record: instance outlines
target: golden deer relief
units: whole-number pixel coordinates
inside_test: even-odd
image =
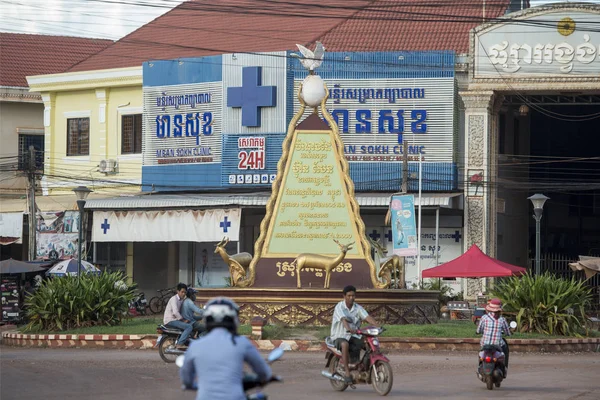
[[[331,273],[338,268],[348,251],[352,249],[353,242],[347,245],[343,245],[335,239],[332,240],[340,247],[340,254],[335,257],[329,257],[317,254],[309,253],[303,253],[297,256],[297,258],[289,265],[295,268],[295,272],[297,275],[297,288],[301,288],[300,270],[320,270],[325,272],[325,277],[324,288],[328,290],[330,283]],[[341,270],[345,270],[345,266],[343,266]]]
[[[244,283],[247,277],[247,273],[252,257],[251,253],[244,252],[232,255],[228,255],[224,247],[229,243],[229,239],[226,235],[216,246],[214,253],[219,254],[228,266],[231,279],[231,287],[246,286],[241,284]]]

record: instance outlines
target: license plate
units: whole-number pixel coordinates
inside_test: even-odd
[[[158,347],[162,341],[164,336],[163,337],[162,335],[158,337],[156,342],[155,347]]]

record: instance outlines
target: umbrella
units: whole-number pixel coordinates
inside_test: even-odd
[[[0,262],[0,274],[9,274],[28,273],[33,272],[44,271],[45,269],[37,265],[31,263],[15,260],[11,258]]]
[[[466,253],[453,260],[435,267],[424,270],[422,274],[423,278],[431,278],[435,277],[442,278],[453,278],[457,277],[470,278],[493,277],[502,277],[522,274],[526,272],[525,268],[516,266],[497,260],[486,255],[474,244]]]
[[[573,263],[569,263],[570,268],[574,271],[579,271],[583,270],[586,275],[586,279],[590,279],[592,277],[597,273],[600,272],[600,257],[581,256],[580,254],[579,258],[581,259],[577,262]]]
[[[56,264],[46,272],[46,275],[53,276],[77,275],[78,271],[78,261],[75,259],[70,259],[59,262]],[[86,261],[82,260],[81,263],[81,268],[82,272],[87,273],[91,273],[100,274],[100,270],[92,264]]]

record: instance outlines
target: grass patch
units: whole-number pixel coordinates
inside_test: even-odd
[[[427,337],[440,338],[477,338],[481,336],[475,333],[476,325],[470,322],[456,321],[447,321],[436,324],[420,325],[385,325],[386,330],[382,337],[418,337],[423,338]],[[157,325],[162,324],[162,317],[139,317],[125,320],[121,325],[113,326],[99,326],[52,332],[36,332],[42,334],[156,334]],[[266,325],[264,329],[264,339],[289,339],[322,340],[330,334],[330,327],[290,327],[278,325]],[[535,339],[566,338],[563,336],[551,336],[540,334],[526,334],[514,333],[512,338],[527,339]],[[239,329],[240,335],[249,335],[251,331],[251,325],[242,325]],[[590,331],[589,337],[600,337],[600,331]]]

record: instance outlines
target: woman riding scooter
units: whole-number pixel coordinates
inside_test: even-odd
[[[483,333],[480,343],[481,347],[485,345],[492,345],[502,349],[502,352],[498,351],[495,355],[495,358],[500,358],[503,354],[505,359],[504,366],[504,376],[506,379],[508,366],[508,349],[505,343],[502,339],[503,334],[510,336],[511,334],[510,328],[505,318],[501,316],[502,312],[502,303],[500,299],[494,298],[488,302],[485,308],[487,312],[481,319],[476,332],[479,334]],[[479,368],[477,373],[479,376]]]

